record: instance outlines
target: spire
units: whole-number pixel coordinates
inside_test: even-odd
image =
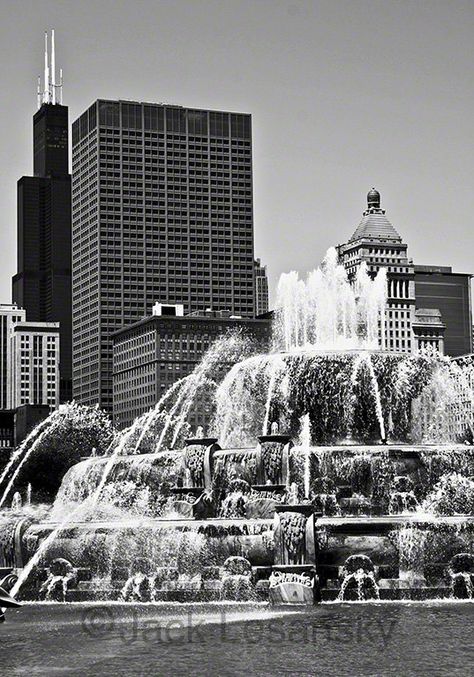
[[[48,35],[45,31],[45,40],[44,63],[44,84],[43,103],[49,103],[50,101],[49,73],[48,58]]]
[[[56,68],[55,45],[55,32],[52,28],[51,35],[51,69],[49,65],[48,38],[47,30],[45,33],[44,68],[44,89],[41,91],[41,77],[38,78],[37,96],[39,109],[42,104],[48,104],[52,103],[54,105],[58,103],[62,104],[62,83],[63,85],[62,69],[60,69],[59,84],[56,80]]]
[[[55,40],[54,29],[52,29],[51,34],[51,63],[52,85],[51,89],[52,95],[52,103],[55,104],[56,102],[56,95],[55,64]]]

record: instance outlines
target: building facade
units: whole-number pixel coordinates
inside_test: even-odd
[[[261,261],[258,257],[255,261],[255,289],[256,301],[255,299],[256,306],[255,315],[257,317],[266,313],[269,311],[269,291],[266,267],[261,265]]]
[[[380,329],[380,342],[381,348],[389,351],[409,353],[415,350],[412,328],[415,310],[415,291],[413,262],[408,258],[407,245],[387,218],[381,205],[379,192],[372,188],[367,197],[367,208],[364,212],[361,222],[348,242],[339,246],[339,255],[350,279],[354,279],[359,267],[365,262],[370,275],[374,276],[380,268],[385,267],[387,274],[387,301],[384,326]]]
[[[442,314],[438,308],[417,308],[415,312],[414,320],[412,325],[414,342],[417,350],[425,348],[435,350],[441,354],[445,354],[445,337],[446,325],[443,321]]]
[[[15,433],[15,410],[0,410],[0,472],[8,462],[14,449],[16,444]]]
[[[12,378],[11,369],[13,328],[17,324],[25,321],[26,317],[26,313],[24,309],[20,308],[15,304],[0,304],[0,411],[5,410],[9,410],[13,408],[12,399]]]
[[[59,371],[60,357],[60,330],[59,323],[46,323],[23,322],[15,324],[13,328],[11,339],[11,404],[14,409],[27,405],[46,405],[50,411],[58,407],[60,383]]]
[[[61,401],[71,400],[72,394],[71,251],[71,178],[69,172],[68,131],[68,108],[60,103],[60,84],[56,85],[54,70],[50,81],[48,72],[45,76],[45,91],[39,94],[39,109],[33,117],[33,176],[24,176],[18,181],[17,194],[17,272],[13,279],[12,288],[13,301],[26,310],[28,320],[36,322],[59,322],[61,329]]]
[[[339,255],[350,279],[354,278],[360,266],[365,262],[370,275],[374,276],[380,268],[385,268],[387,275],[387,302],[384,321],[380,328],[380,347],[388,351],[408,353],[430,347],[444,354],[455,356],[472,352],[472,333],[470,275],[453,273],[449,267],[417,266],[408,257],[407,245],[386,217],[385,210],[381,209],[380,194],[373,188],[367,195],[367,208],[358,227],[348,242],[338,247]]]
[[[112,333],[150,314],[155,302],[183,303],[186,313],[212,308],[254,318],[255,308],[251,115],[192,109],[169,105],[98,100],[73,123],[73,310],[74,398],[83,403],[98,404],[110,412],[112,408]]]
[[[130,425],[135,418],[153,407],[175,382],[191,373],[215,340],[233,330],[242,331],[264,347],[269,346],[271,331],[271,320],[233,318],[222,312],[207,311],[201,315],[174,316],[170,314],[152,315],[113,334],[113,421],[120,428]],[[198,398],[197,406],[190,414],[189,422],[194,428],[201,425],[206,429],[209,423],[210,407],[204,398]],[[220,368],[223,374],[228,370],[229,365],[223,362]]]
[[[415,265],[414,269],[415,277],[416,308],[438,309],[445,326],[444,341],[445,353],[455,357],[471,353],[473,349],[472,342],[471,274],[453,273],[451,267],[443,266],[429,266]]]

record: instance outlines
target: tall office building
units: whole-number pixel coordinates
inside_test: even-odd
[[[14,326],[19,323],[24,322],[26,318],[26,314],[24,309],[20,308],[15,304],[0,304],[0,410],[11,410],[14,406],[12,402],[12,377],[11,370],[12,348],[12,336]]]
[[[149,315],[155,303],[183,304],[185,313],[211,309],[251,318],[255,311],[251,115],[192,109],[168,105],[98,100],[73,123],[73,348],[74,362],[73,389],[75,399],[86,404],[98,403],[108,411],[112,411],[112,333]]]
[[[62,105],[62,73],[57,83],[56,76],[53,30],[50,70],[46,35],[44,89],[42,93],[38,83],[38,109],[33,118],[33,176],[23,176],[18,182],[18,212],[17,273],[13,279],[12,291],[13,301],[26,310],[28,320],[36,322],[59,322],[61,349],[60,382],[61,401],[66,401],[72,397],[71,330],[71,182],[68,166],[68,108]]]
[[[269,308],[269,295],[268,280],[266,270],[266,266],[262,266],[260,258],[255,259],[254,272],[255,270],[255,284],[256,306],[255,315],[257,317],[268,312]]]

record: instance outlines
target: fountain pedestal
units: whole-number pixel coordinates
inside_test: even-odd
[[[274,526],[275,558],[275,564],[293,565],[316,564],[314,507],[309,504],[280,504],[275,507]]]
[[[272,568],[272,572],[269,581],[269,595],[270,601],[274,604],[297,604],[312,605],[321,601],[319,583],[315,565],[276,565]]]
[[[220,450],[220,446],[217,443],[217,438],[203,438],[198,437],[186,439],[186,447],[184,451],[185,464],[190,473],[192,486],[203,486],[207,489],[211,489],[213,469],[213,456],[215,451]]]
[[[291,438],[289,435],[276,434],[258,436],[259,443],[256,450],[257,460],[257,485],[263,485],[270,484],[287,486],[289,481],[289,453],[292,446]]]
[[[275,507],[274,527],[275,561],[269,583],[270,600],[276,604],[313,604],[321,599],[319,581],[316,571],[315,518],[313,506],[308,504],[282,504]]]

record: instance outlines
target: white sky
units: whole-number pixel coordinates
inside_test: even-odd
[[[2,268],[0,274],[0,302],[10,302],[11,277],[16,271],[16,180],[32,172],[31,119],[36,107],[36,79],[42,68],[44,29],[56,28],[57,64],[65,68],[64,102],[69,105],[71,122],[98,97],[174,103],[189,106],[251,112],[253,116],[254,148],[255,252],[268,267],[272,289],[280,273],[294,268],[303,272],[316,266],[329,246],[346,240],[353,232],[364,208],[366,192],[373,185],[379,188],[388,217],[409,245],[409,254],[416,262],[451,266],[459,272],[474,272],[473,252],[474,176],[473,129],[474,91],[474,2],[455,1],[353,0],[306,1],[252,0],[93,0],[0,0],[1,89],[0,184]]]

